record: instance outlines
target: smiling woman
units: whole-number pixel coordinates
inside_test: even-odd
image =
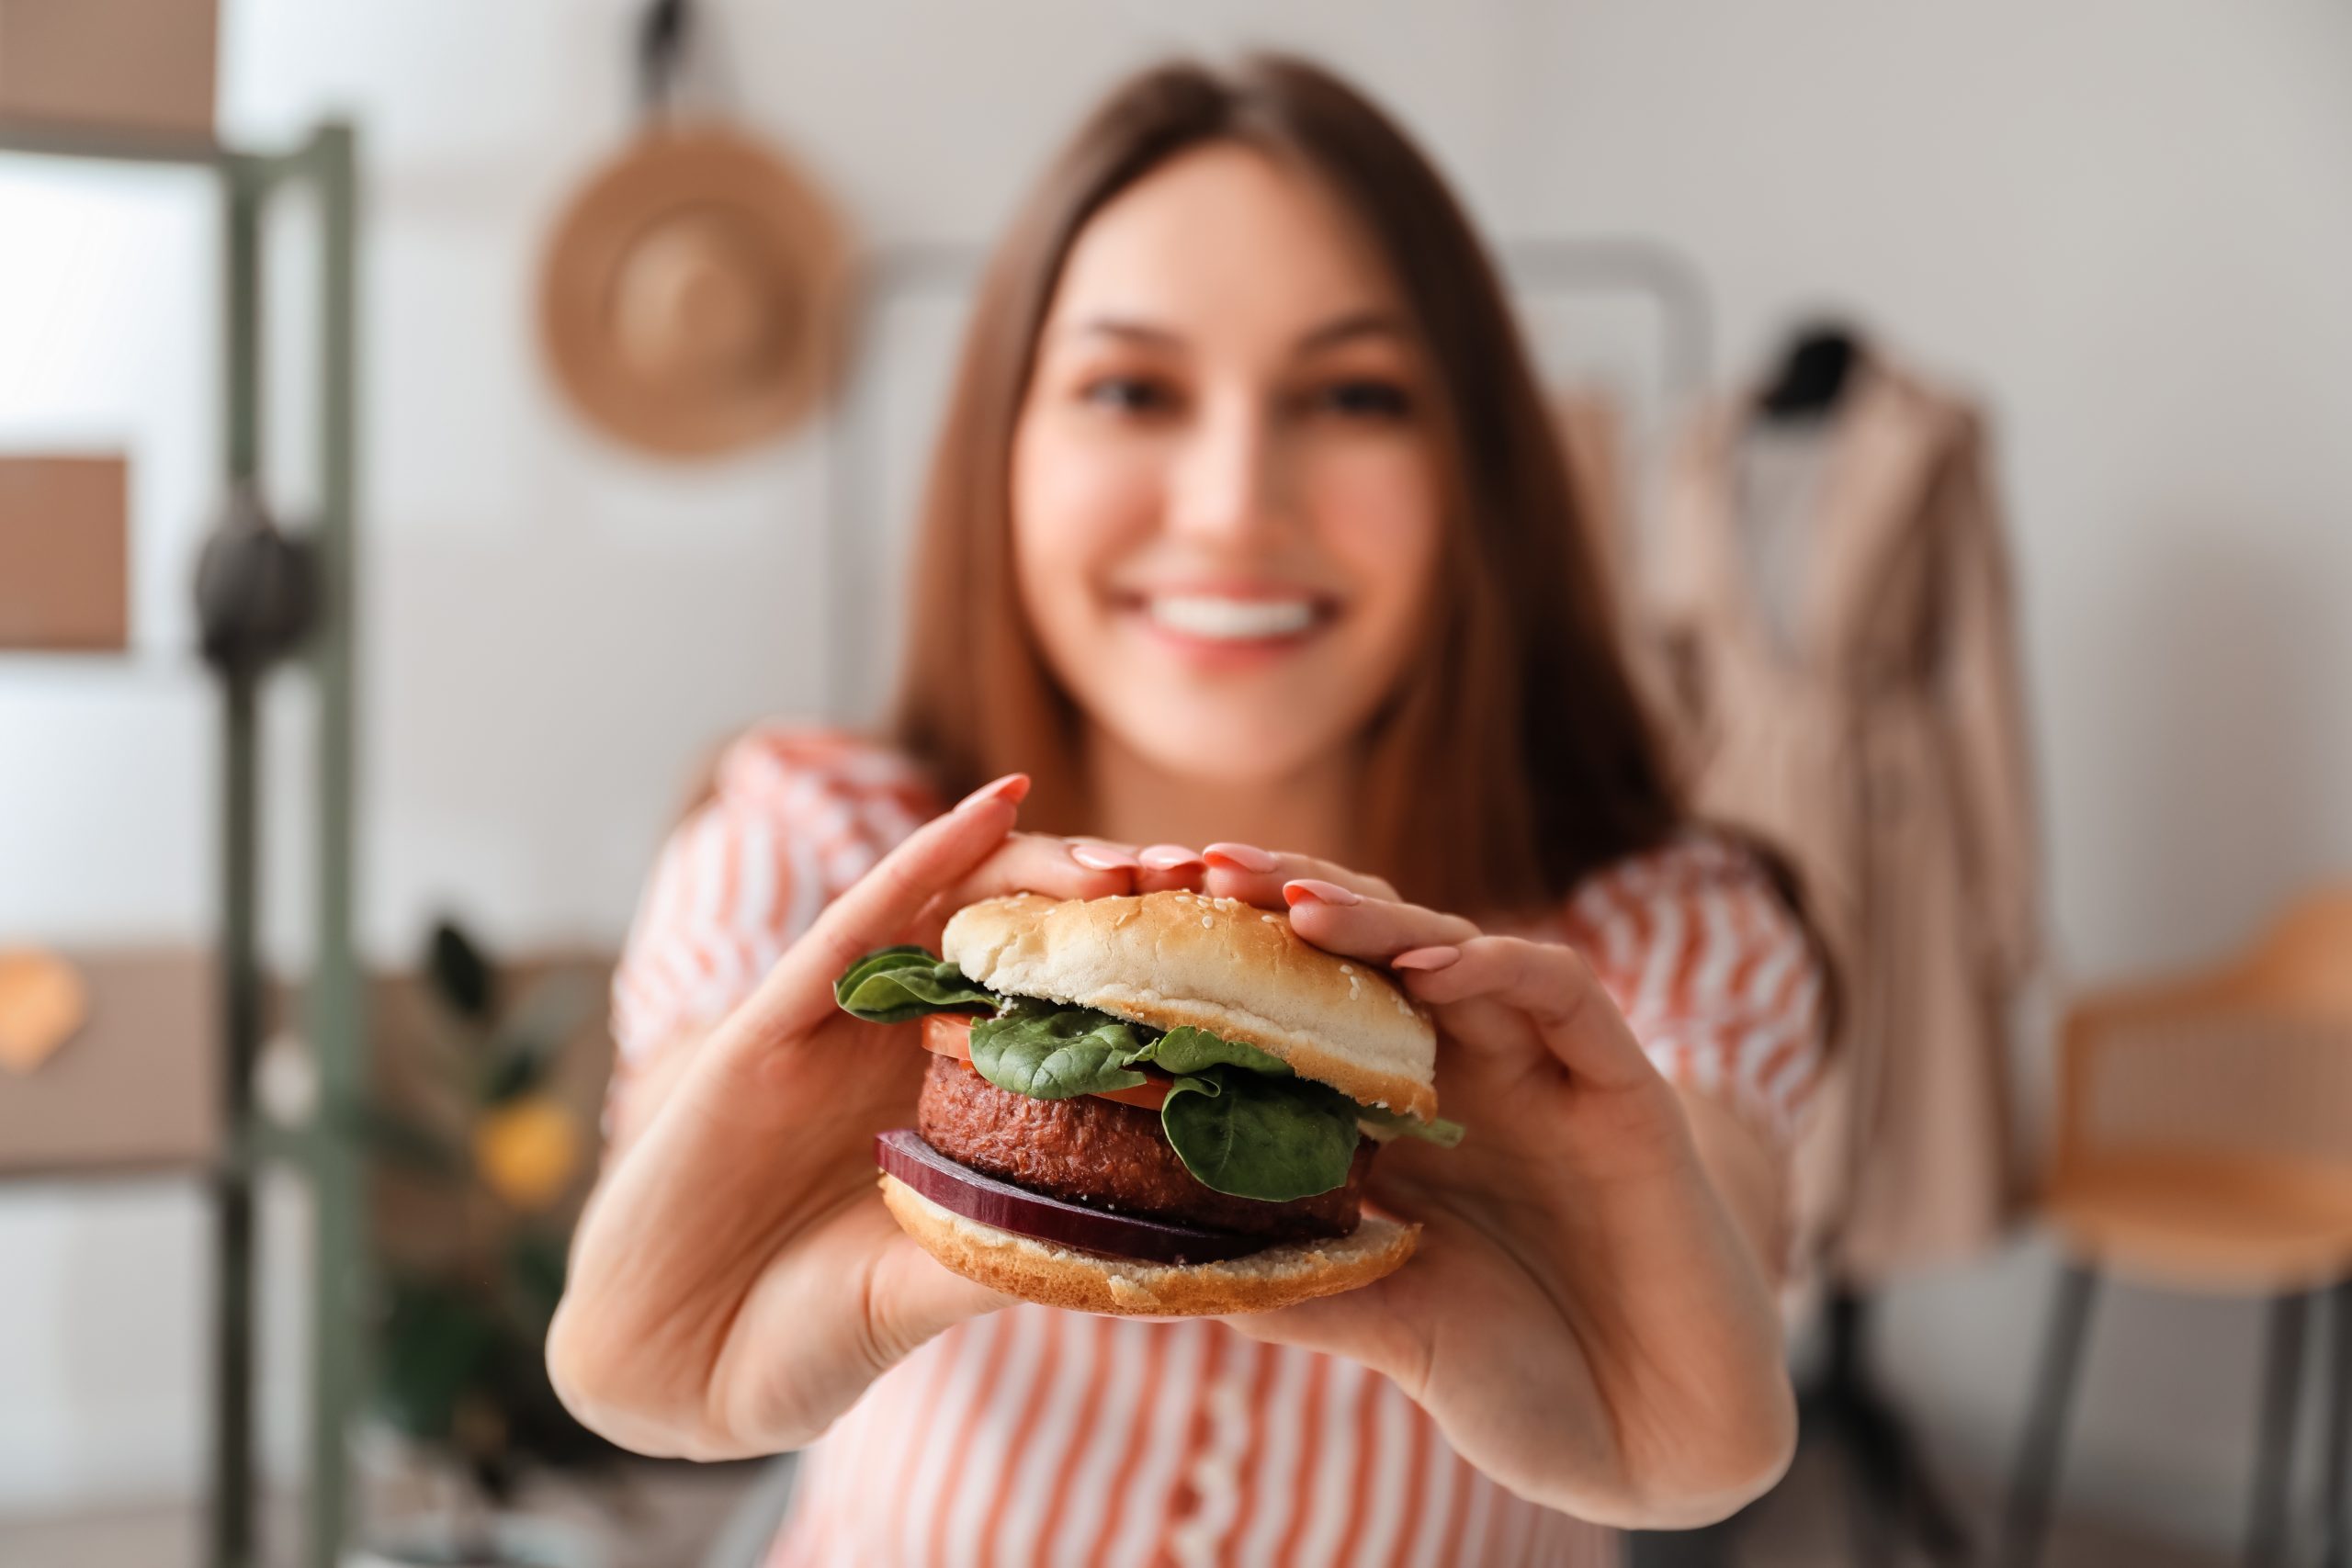
[[[1226,73],[1172,64],[1129,82],[1082,130],[1016,221],[980,292],[928,493],[897,747],[766,726],[740,740],[658,868],[617,981],[616,1152],[582,1228],[549,1358],[574,1408],[632,1447],[710,1459],[811,1445],[778,1563],[1251,1562],[1476,1565],[1611,1562],[1614,1527],[1714,1519],[1755,1495],[1786,1461],[1793,1418],[1769,1288],[1787,1133],[1820,1064],[1820,978],[1800,921],[1753,853],[1686,824],[1622,668],[1549,427],[1490,265],[1440,177],[1374,107],[1312,66],[1261,58]],[[1217,924],[1325,977],[1332,1018],[1302,1025],[1265,993],[1205,992],[1189,960]],[[1080,912],[1122,961],[1091,977],[1046,957],[1041,932]]]

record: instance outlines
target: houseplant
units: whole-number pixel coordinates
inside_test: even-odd
[[[584,1116],[553,1087],[566,1047],[594,1016],[598,992],[591,976],[558,969],[525,983],[501,973],[457,921],[435,922],[418,971],[423,995],[404,1032],[406,1081],[383,1085],[366,1116],[385,1233],[376,1344],[375,1417],[427,1500],[400,1529],[377,1532],[347,1560],[356,1568],[594,1568],[590,1543],[550,1523],[512,1512],[517,1486],[533,1472],[576,1471],[606,1463],[616,1451],[577,1423],[559,1402],[546,1373],[543,1341],[562,1288],[565,1254],[590,1137]]]

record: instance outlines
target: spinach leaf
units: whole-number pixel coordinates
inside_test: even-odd
[[[1408,1114],[1379,1107],[1358,1105],[1356,1113],[1362,1122],[1425,1140],[1447,1148],[1457,1146],[1464,1137],[1465,1128],[1460,1123],[1442,1119],[1423,1120]]]
[[[1147,1077],[1130,1066],[1148,1052],[1130,1023],[1088,1009],[1022,1006],[1017,1001],[1001,1016],[976,1023],[970,1037],[971,1060],[981,1076],[996,1087],[1038,1099],[1052,1100],[1141,1085]]]
[[[1286,1201],[1330,1190],[1345,1183],[1358,1143],[1357,1105],[1336,1090],[1308,1081],[1214,1067],[1176,1079],[1161,1110],[1163,1133],[1189,1171],[1206,1187],[1231,1195],[1270,1201]]]
[[[1171,1031],[1150,1044],[1147,1060],[1172,1075],[1181,1076],[1201,1072],[1212,1066],[1228,1066],[1272,1077],[1291,1077],[1291,1068],[1278,1057],[1246,1043],[1227,1041],[1204,1030],[1187,1026]]]
[[[858,960],[835,984],[836,1001],[843,1010],[866,1021],[896,1024],[935,1011],[997,1008],[1001,1000],[995,994],[968,981],[955,964],[940,959],[921,947],[901,945],[879,950]]]

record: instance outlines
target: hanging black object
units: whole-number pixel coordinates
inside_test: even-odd
[[[309,545],[282,532],[265,510],[253,484],[243,483],[235,488],[220,521],[204,545],[198,565],[196,592],[201,650],[207,662],[224,673],[254,674],[299,649],[318,620],[319,578]]]
[[[650,116],[668,109],[674,82],[691,39],[693,17],[687,0],[651,0],[639,24],[637,51],[640,107]]]
[[[1843,322],[1825,321],[1805,324],[1791,338],[1773,379],[1758,399],[1758,414],[1766,421],[1792,423],[1823,418],[1834,412],[1850,381],[1854,367],[1861,354],[1860,335]]]

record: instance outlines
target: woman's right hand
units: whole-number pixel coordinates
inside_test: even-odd
[[[742,1004],[697,1045],[663,1101],[608,1171],[583,1215],[547,1351],[555,1387],[576,1416],[615,1442],[645,1454],[713,1460],[777,1452],[810,1442],[884,1371],[942,1329],[1009,1301],[942,1268],[899,1230],[878,1200],[872,1141],[878,1132],[910,1122],[926,1060],[910,1024],[888,1029],[854,1021],[835,1007],[832,981],[864,953],[901,942],[936,947],[944,915],[970,901],[1022,888],[1069,898],[1132,892],[1144,873],[1128,853],[1011,831],[1028,781],[1015,774],[984,788],[914,833],[820,915]]]

